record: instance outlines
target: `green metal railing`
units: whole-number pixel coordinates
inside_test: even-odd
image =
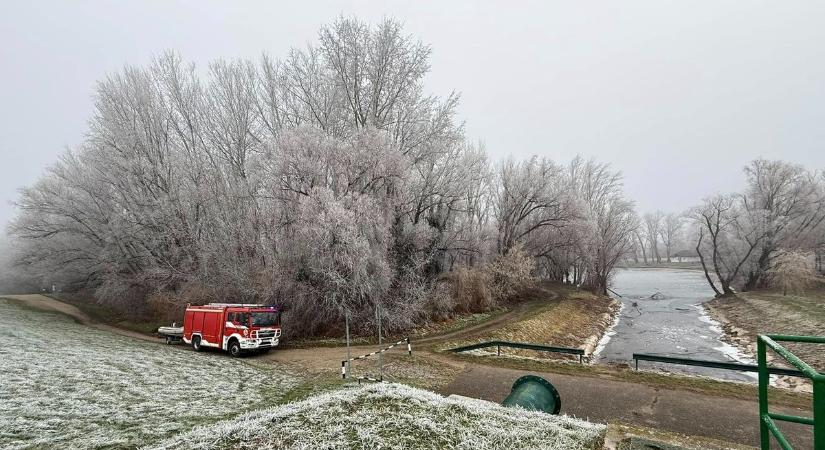
[[[671,364],[695,366],[744,372],[751,372],[758,373],[758,365],[754,364],[749,364],[699,359],[687,358],[653,354],[637,353],[633,353],[632,357],[634,358],[636,371],[639,367],[639,361],[645,361]],[[794,377],[805,377],[807,376],[798,370],[775,367],[768,367],[769,373],[773,375],[782,375]]]
[[[813,426],[814,442],[814,450],[825,450],[825,374],[821,374],[782,346],[776,341],[816,344],[825,344],[825,337],[776,335],[759,335],[757,342],[760,431],[761,450],[767,450],[771,449],[771,434],[783,449],[792,450],[792,447],[776,424],[776,420]],[[768,347],[798,369],[803,375],[811,380],[813,385],[813,417],[805,417],[773,413],[769,412],[768,397],[768,388],[770,375],[766,357],[766,351]]]
[[[540,351],[560,353],[578,355],[580,364],[583,362],[584,350],[578,348],[558,347],[538,344],[503,341],[490,341],[449,349],[448,351],[453,353],[462,352],[485,348],[493,347],[497,347],[497,354],[501,356],[501,347],[505,347]]]

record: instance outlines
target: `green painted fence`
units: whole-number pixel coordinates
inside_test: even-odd
[[[550,346],[539,344],[504,341],[494,340],[496,341],[489,341],[458,347],[447,351],[455,353],[462,352],[485,348],[496,347],[498,356],[501,354],[501,347],[505,347],[540,351],[560,353],[578,355],[580,364],[583,360],[584,353],[584,349],[563,347]]]
[[[819,373],[777,342],[790,342],[814,344],[825,344],[825,337],[776,335],[759,335],[757,343],[759,398],[760,434],[761,450],[767,450],[771,449],[771,437],[772,435],[784,450],[792,450],[790,443],[776,425],[776,421],[783,421],[809,425],[813,426],[814,444],[814,450],[825,450],[825,374]],[[811,380],[813,385],[813,417],[805,417],[773,413],[769,411],[768,389],[770,378],[770,369],[767,365],[767,351],[768,347],[799,370],[803,375]]]

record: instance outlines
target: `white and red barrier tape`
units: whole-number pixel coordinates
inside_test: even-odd
[[[387,347],[368,354],[362,355],[347,359],[342,360],[341,368],[342,378],[346,380],[347,362],[348,362],[366,358],[385,352],[405,342],[407,343],[407,350],[409,355],[413,354],[412,353],[410,338],[407,337],[402,340],[395,343]],[[375,380],[363,377],[369,381],[381,381],[379,380]]]

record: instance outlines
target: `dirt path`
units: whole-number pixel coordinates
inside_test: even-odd
[[[418,339],[412,338],[411,340],[415,354],[431,358],[436,357],[436,354],[430,351],[432,346],[444,342],[458,339],[474,337],[521,319],[536,306],[537,302],[528,302],[517,305],[509,311],[493,319],[471,326],[442,334],[433,335]],[[305,368],[315,373],[323,372],[332,369],[339,370],[341,361],[347,358],[346,347],[312,347],[308,348],[281,349],[261,357],[261,359]],[[373,352],[381,348],[378,344],[353,346],[349,348],[352,357]],[[548,291],[549,296],[541,302],[553,301],[559,297],[559,293]]]
[[[26,306],[46,311],[58,312],[66,315],[85,325],[101,330],[138,339],[160,343],[161,341],[154,337],[137,332],[116,327],[96,322],[80,309],[72,305],[38,294],[29,294],[27,295],[0,295],[0,298],[7,298],[21,303]]]
[[[535,308],[537,302],[520,303],[509,311],[491,320],[451,332],[430,336],[416,340],[415,343],[431,345],[447,341],[476,336],[500,327],[505,324],[521,320],[534,306]],[[555,300],[560,296],[557,292],[549,292],[549,297],[541,302],[547,302]]]

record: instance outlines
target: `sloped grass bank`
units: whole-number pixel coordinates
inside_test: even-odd
[[[589,354],[593,352],[602,336],[612,323],[619,309],[619,303],[608,297],[601,296],[585,291],[577,291],[566,286],[551,285],[552,291],[558,294],[556,298],[551,298],[548,290],[548,301],[534,300],[530,311],[518,320],[506,324],[499,328],[493,329],[469,339],[457,339],[439,346],[441,350],[474,343],[495,340],[532,343],[555,346],[582,348]],[[508,349],[501,349],[508,354],[531,357],[557,359],[566,359],[563,355],[529,350]]]
[[[712,317],[721,323],[727,340],[755,359],[757,335],[763,334],[815,335],[820,336],[825,335],[825,287],[819,286],[801,295],[784,295],[780,292],[770,291],[755,291],[741,293],[734,297],[716,298],[704,304],[705,308]],[[813,344],[787,343],[781,343],[797,356],[820,372],[825,371],[825,346]],[[779,386],[808,390],[809,384],[805,378],[778,377]],[[788,363],[770,350],[767,357],[775,366],[791,367]]]
[[[460,398],[446,398],[432,392],[397,384],[373,384],[348,387],[314,396],[302,401],[250,413],[237,418],[181,434],[153,448],[160,449],[274,449],[297,448],[329,449],[362,448],[402,449],[600,449],[603,445],[606,426],[567,417],[503,407],[493,403]]]
[[[197,353],[128,338],[78,324],[62,314],[32,310],[5,299],[0,299],[0,372],[0,448],[132,448],[167,438],[200,424],[216,422],[250,410],[275,404],[288,390],[298,384],[298,378],[286,372],[237,360],[213,352]]]

